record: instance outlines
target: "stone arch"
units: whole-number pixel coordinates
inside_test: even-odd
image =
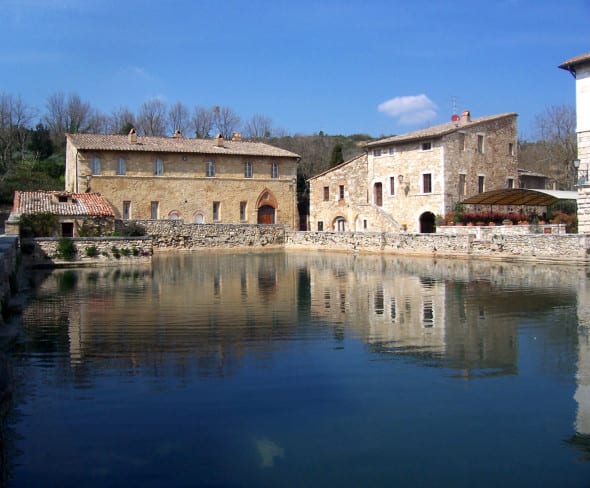
[[[432,233],[436,232],[435,221],[435,214],[429,211],[425,211],[419,216],[420,233]]]
[[[257,224],[274,224],[276,219],[276,211],[278,206],[278,202],[273,192],[266,187],[260,194],[256,202],[257,220]]]
[[[341,215],[337,215],[332,221],[332,225],[331,226],[333,231],[338,232],[344,232],[348,230],[348,223],[346,219],[346,218]]]
[[[205,222],[204,212],[200,211],[198,211],[194,213],[193,218],[194,223],[199,224],[204,224]]]
[[[173,210],[168,213],[168,219],[173,220],[180,220],[182,219],[182,215],[180,211],[176,210]]]

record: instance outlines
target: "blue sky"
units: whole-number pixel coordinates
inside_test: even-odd
[[[532,138],[534,117],[550,106],[575,103],[574,78],[556,66],[568,58],[590,51],[590,0],[469,0],[353,0],[347,1],[267,0],[208,2],[185,0],[0,0],[0,92],[21,96],[28,103],[44,111],[47,97],[55,92],[76,93],[104,113],[125,106],[135,112],[143,102],[156,96],[171,104],[179,100],[189,106],[229,106],[244,119],[262,113],[288,133],[367,134],[374,136],[399,134],[449,120],[454,108],[470,110],[473,117],[509,112],[518,112],[520,137]]]

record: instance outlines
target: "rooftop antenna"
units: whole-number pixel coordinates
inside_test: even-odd
[[[457,111],[457,98],[456,96],[452,96],[451,98],[452,104],[452,114],[451,119],[453,122],[457,122],[459,119],[460,118]]]

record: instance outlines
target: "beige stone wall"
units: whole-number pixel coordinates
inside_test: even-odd
[[[105,196],[114,207],[118,218],[123,216],[123,202],[130,202],[130,218],[143,219],[151,218],[152,202],[158,202],[158,219],[169,219],[172,213],[184,220],[194,222],[198,214],[206,224],[213,222],[213,202],[219,202],[219,222],[232,223],[257,223],[257,211],[260,206],[267,204],[275,207],[275,223],[298,229],[298,216],[296,202],[296,186],[297,162],[295,158],[276,158],[231,156],[213,158],[205,155],[137,152],[76,151],[69,145],[66,166],[66,189],[83,192],[89,189]],[[90,175],[90,164],[93,157],[100,158],[102,172],[98,175]],[[115,175],[118,157],[126,160],[126,175]],[[156,157],[164,162],[164,173],[160,176],[153,175]],[[206,165],[209,160],[215,161],[215,177],[206,177]],[[244,178],[244,165],[246,161],[253,163],[253,178]],[[279,167],[279,178],[271,178],[271,165],[274,161]],[[240,219],[240,202],[246,203],[245,220]]]
[[[359,230],[363,220],[361,206],[366,206],[367,202],[366,189],[367,159],[365,154],[353,160],[341,165],[333,170],[310,180],[310,230],[318,231],[318,222],[323,223],[323,230],[328,231],[336,230],[336,218],[344,218],[344,230]],[[327,201],[324,197],[324,187],[328,188],[329,195]],[[344,186],[344,198],[340,198],[340,185]]]

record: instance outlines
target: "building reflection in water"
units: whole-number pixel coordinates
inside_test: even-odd
[[[193,375],[232,375],[241,369],[248,358],[271,367],[273,356],[290,342],[303,340],[327,329],[335,341],[360,340],[381,357],[402,357],[425,365],[447,367],[459,378],[517,374],[519,367],[519,326],[531,313],[539,316],[560,308],[577,310],[578,317],[567,317],[562,326],[550,330],[553,347],[542,351],[544,369],[577,369],[577,410],[575,443],[584,444],[590,432],[590,298],[583,269],[460,260],[438,260],[401,257],[311,253],[213,253],[156,255],[152,268],[63,270],[40,276],[37,297],[25,311],[23,319],[32,341],[44,346],[48,330],[54,337],[55,361],[66,360],[76,382],[91,381],[84,375],[89,361],[96,367],[122,367],[130,374],[171,375],[190,382]],[[575,348],[575,353],[560,348]]]

